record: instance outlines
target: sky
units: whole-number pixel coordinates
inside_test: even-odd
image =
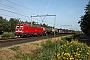
[[[4,19],[5,17],[8,21],[10,18],[21,18],[19,19],[23,21],[27,21],[31,22],[31,20],[39,23],[42,23],[42,20],[44,21],[43,23],[45,23],[51,26],[54,26],[54,22],[55,23],[55,27],[57,28],[70,29],[76,30],[80,30],[80,25],[79,27],[78,21],[80,21],[80,17],[84,15],[85,14],[85,10],[84,10],[86,5],[88,4],[89,0],[0,0],[0,16],[3,16]],[[51,15],[57,15],[55,16],[43,16],[41,15],[48,15],[46,14]],[[32,17],[31,19],[31,16],[36,16],[38,15],[42,16],[42,17]]]

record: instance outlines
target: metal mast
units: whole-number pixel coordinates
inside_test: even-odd
[[[32,17],[45,17],[42,19],[42,23],[43,23],[43,19],[44,20],[46,16],[54,16],[55,17],[54,22],[54,38],[55,36],[55,31],[56,19],[56,14],[54,15],[50,15],[46,14],[48,15],[40,15],[32,16],[31,14],[31,27],[32,25]]]

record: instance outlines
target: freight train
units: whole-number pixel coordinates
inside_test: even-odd
[[[52,28],[46,28],[42,27],[32,26],[28,24],[17,24],[15,28],[15,35],[21,37],[34,36],[36,36],[47,35],[56,33],[57,31]]]
[[[63,29],[57,29],[59,34],[74,34],[77,33],[73,30]]]
[[[17,24],[15,28],[15,35],[19,37],[23,37],[34,36],[40,36],[45,35],[43,36],[50,35],[58,34],[65,33],[72,33],[72,31],[70,30],[66,30],[54,28],[50,28],[42,27],[32,26],[28,24]]]

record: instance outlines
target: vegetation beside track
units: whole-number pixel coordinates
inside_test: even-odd
[[[15,38],[15,36],[13,32],[4,32],[1,36],[2,39],[13,38]]]
[[[50,39],[38,42],[30,43],[27,45],[18,46],[10,47],[7,52],[7,50],[0,50],[0,52],[2,55],[3,56],[4,54],[4,57],[5,57],[9,60],[11,59],[16,60],[78,60],[76,59],[81,60],[79,59],[84,60],[89,60],[90,58],[90,47],[83,43],[81,43],[77,41],[75,40],[77,39],[72,39],[77,35],[73,36],[75,35],[71,36],[67,37],[69,36],[65,37],[61,38],[63,39],[60,38]],[[1,60],[5,59],[4,58],[2,56]],[[10,53],[14,54],[12,55],[12,57]],[[71,41],[66,40],[68,39]],[[1,54],[0,56],[1,57]],[[6,56],[7,55],[9,56]]]

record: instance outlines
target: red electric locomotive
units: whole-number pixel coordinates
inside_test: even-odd
[[[44,35],[45,29],[42,27],[30,26],[32,25],[26,24],[17,24],[15,28],[15,35],[21,37],[33,36]]]

